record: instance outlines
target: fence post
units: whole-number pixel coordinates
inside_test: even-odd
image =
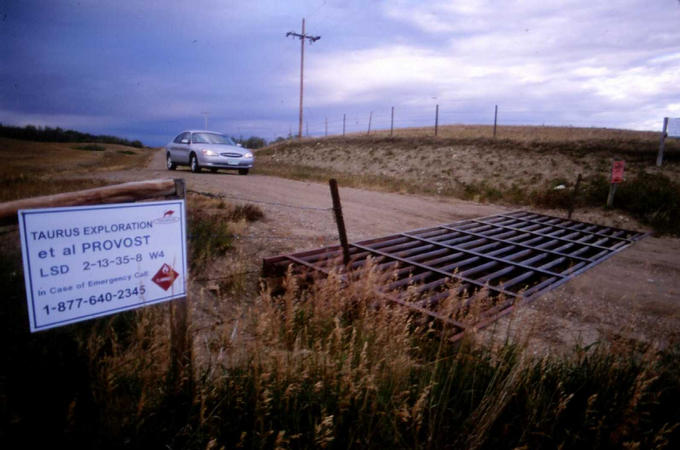
[[[610,183],[610,185],[606,206],[608,207],[606,208],[611,208],[613,205],[614,198],[616,190],[618,185],[614,183]]]
[[[170,339],[171,343],[170,354],[170,368],[169,379],[170,387],[175,395],[189,395],[193,386],[192,379],[192,350],[188,330],[188,295],[170,302],[170,320],[171,324],[170,331],[171,334]],[[184,179],[174,179],[175,187],[175,197],[181,199],[185,199],[186,193],[186,187]]]
[[[669,118],[665,116],[663,123],[663,125],[660,140],[660,144],[656,164],[659,168],[662,164],[665,144],[665,139],[667,135],[667,130]]]
[[[346,114],[343,114],[343,125],[342,136],[345,137],[346,121]]]
[[[368,128],[367,135],[370,135],[371,128],[372,116],[372,112],[371,110],[369,117]]]
[[[571,219],[574,208],[578,193],[578,190],[582,179],[582,175],[578,173],[578,175],[574,188],[570,201],[570,203],[568,211],[568,219]]]
[[[439,106],[437,103],[436,108],[435,121],[435,125],[434,134],[436,137],[438,134],[438,122],[439,110]]]
[[[394,107],[391,107],[391,120],[390,133],[390,137],[394,136],[393,135],[394,117]]]
[[[338,187],[336,179],[330,179],[329,183],[337,227],[338,227],[339,239],[342,247],[343,255],[343,262],[346,267],[350,261],[349,251],[349,247],[347,239],[346,230],[342,210],[338,189]]]
[[[497,121],[498,105],[495,105],[494,119],[493,136],[494,140],[496,138],[497,130]]]

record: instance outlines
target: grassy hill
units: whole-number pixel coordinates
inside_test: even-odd
[[[576,200],[576,206],[605,206],[612,160],[624,160],[626,164],[626,181],[619,186],[615,206],[654,226],[658,231],[679,232],[680,224],[680,140],[668,140],[663,168],[655,167],[659,138],[658,133],[608,129],[544,127],[499,127],[496,140],[492,138],[492,127],[459,125],[441,127],[436,138],[431,128],[397,129],[391,138],[388,130],[369,135],[356,135],[280,142],[258,152],[258,172],[299,179],[325,180],[330,177],[336,177],[343,185],[409,193],[449,196],[479,201],[553,208],[566,208],[571,201],[571,189],[554,189],[561,185],[567,188],[573,187],[578,175],[582,174],[581,194]]]
[[[117,144],[99,143],[38,142],[6,138],[0,138],[0,157],[4,163],[0,166],[0,202],[39,195],[46,195],[71,190],[84,189],[104,184],[92,179],[97,172],[133,168],[145,165],[153,152],[147,149]],[[82,175],[89,175],[86,180]]]

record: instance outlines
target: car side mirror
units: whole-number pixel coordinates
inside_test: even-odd
[[[190,140],[189,142],[189,139],[188,139],[184,138],[186,139],[181,139],[180,143],[181,142],[183,144],[189,144]]]

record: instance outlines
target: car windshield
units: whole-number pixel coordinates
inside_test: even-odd
[[[214,133],[194,133],[192,136],[192,143],[214,144],[218,144],[235,145],[235,143],[231,137],[225,135]]]

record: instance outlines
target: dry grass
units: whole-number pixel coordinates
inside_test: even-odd
[[[194,281],[191,336],[198,355],[193,391],[180,398],[167,389],[166,378],[169,362],[167,304],[33,335],[26,333],[26,308],[16,238],[0,255],[0,280],[6,297],[0,312],[0,331],[7,346],[0,364],[4,390],[0,390],[0,402],[10,418],[0,437],[17,447],[62,445],[69,448],[348,448],[577,448],[677,448],[680,443],[680,348],[672,344],[663,352],[648,346],[579,346],[559,357],[534,357],[526,351],[524,340],[481,340],[478,335],[453,346],[437,328],[387,304],[374,288],[386,275],[367,267],[347,285],[335,272],[327,278],[311,280],[288,273],[283,294],[250,285],[235,290],[233,279],[213,296]],[[258,215],[256,208],[236,207],[222,201],[193,197],[189,200],[207,222],[228,222],[226,233],[243,232]],[[238,273],[250,256],[227,245],[225,256],[210,252],[194,273],[208,272],[217,262]],[[232,255],[233,264],[225,264],[223,257]],[[205,232],[215,234],[215,227],[208,225]],[[35,423],[41,423],[41,433],[35,433]],[[87,150],[74,150],[89,157]]]
[[[656,216],[668,214],[657,209],[643,211],[631,205],[650,204],[645,198],[657,191],[664,197],[675,198],[680,182],[680,140],[668,140],[665,164],[660,169],[655,165],[658,146],[658,134],[620,130],[528,127],[510,127],[506,130],[508,138],[491,139],[483,137],[485,127],[443,127],[442,137],[419,136],[420,129],[397,130],[393,139],[384,135],[339,137],[281,142],[258,152],[257,172],[297,179],[324,180],[331,177],[337,178],[343,185],[381,190],[457,197],[462,199],[516,205],[530,205],[547,208],[566,208],[571,202],[571,189],[580,173],[583,177],[577,206],[604,206],[607,197],[608,179],[613,158],[626,160],[626,181],[620,186],[620,192],[626,192],[626,201],[614,205],[622,207],[629,205],[631,214],[661,231],[672,232],[675,211],[657,221]],[[668,210],[678,209],[669,203]],[[561,185],[567,189],[554,190]]]
[[[497,126],[496,139],[507,139],[515,141],[550,142],[563,142],[587,140],[611,140],[626,139],[658,141],[659,137],[658,133],[641,131],[605,128],[558,127],[552,126]],[[462,139],[493,138],[493,126],[483,125],[443,125],[438,128],[438,137],[444,139],[456,138]],[[434,133],[434,127],[413,127],[411,128],[402,128],[394,130],[394,137],[432,137]],[[370,133],[372,136],[389,137],[389,130],[381,130]],[[351,136],[361,135],[356,133]]]
[[[29,197],[77,190],[100,186],[107,183],[95,179],[97,172],[135,168],[145,165],[154,153],[150,150],[111,144],[44,143],[0,138],[0,157],[5,162],[0,170],[0,201],[6,201]],[[91,179],[84,179],[84,175]]]

